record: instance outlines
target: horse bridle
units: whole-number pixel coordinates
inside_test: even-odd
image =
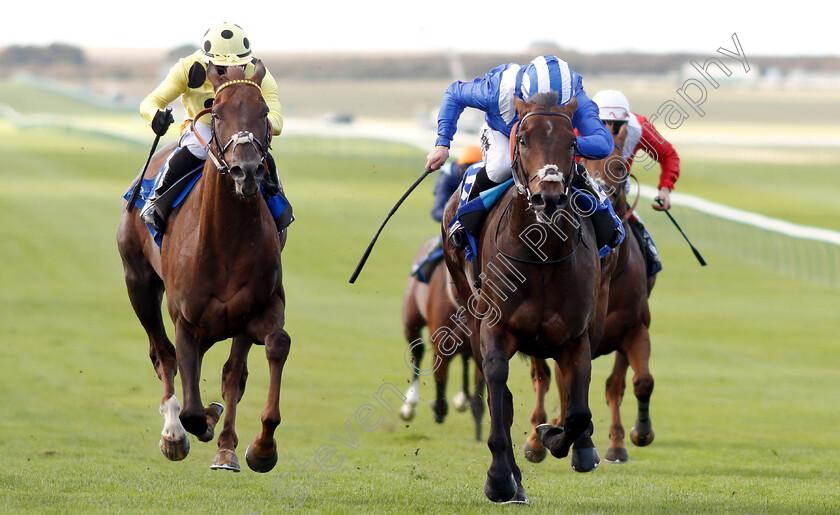
[[[561,116],[569,122],[570,126],[574,127],[572,119],[564,113],[548,111],[531,111],[524,116],[513,127],[511,133],[511,147],[512,157],[511,170],[518,192],[526,197],[529,209],[533,208],[531,201],[532,194],[530,190],[530,185],[536,178],[540,178],[539,183],[545,180],[545,176],[539,177],[539,173],[527,180],[521,165],[519,146],[519,129],[524,121],[530,117],[538,115]],[[510,206],[513,198],[511,197],[504,209],[494,232],[494,245],[499,253],[509,259],[526,264],[547,265],[561,263],[571,258],[575,253],[578,247],[582,242],[582,231],[578,230],[578,235],[575,245],[570,253],[558,259],[539,261],[516,257],[502,250],[498,243],[498,234],[501,222]],[[568,181],[561,175],[564,185],[564,194],[569,195],[573,175],[575,171],[576,163],[573,157],[570,167],[570,177]],[[576,137],[573,141],[575,154],[580,155]],[[543,169],[552,168],[559,174],[559,168],[555,165],[546,165]]]
[[[540,174],[536,174],[528,180],[526,176],[521,164],[520,154],[519,131],[522,125],[529,117],[541,115],[548,116],[559,116],[567,119],[569,123],[573,128],[573,123],[570,117],[564,113],[548,111],[533,111],[524,115],[513,127],[511,133],[511,170],[518,192],[526,197],[529,208],[533,207],[531,203],[532,194],[530,189],[530,185],[535,179],[541,178],[537,185],[545,179],[545,177],[539,177]],[[571,179],[567,181],[561,173],[561,177],[564,183],[564,193],[568,196],[571,185]],[[543,169],[554,167],[555,172],[559,172],[559,168],[555,165],[546,165]],[[573,158],[571,165],[570,175],[574,173],[575,162]],[[574,142],[575,151],[577,151],[577,141],[575,137]]]
[[[241,131],[233,135],[224,146],[220,144],[215,132],[215,122],[217,118],[212,106],[199,112],[191,121],[191,128],[200,144],[202,144],[219,172],[224,175],[230,171],[230,167],[224,157],[228,150],[234,151],[237,146],[243,144],[250,144],[261,154],[260,164],[264,165],[270,148],[272,129],[270,122],[266,118],[266,131],[263,143],[249,131]],[[211,130],[211,137],[209,143],[205,141],[195,129],[195,121],[208,113],[212,113],[210,126]],[[240,79],[227,82],[218,88],[216,92],[216,96],[225,88],[232,85],[244,84],[253,86],[262,91],[259,85],[253,81]]]

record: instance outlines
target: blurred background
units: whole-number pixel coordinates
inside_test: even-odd
[[[547,512],[835,511],[840,502],[840,454],[835,446],[840,384],[840,51],[834,18],[815,2],[800,2],[782,9],[729,2],[640,2],[561,5],[556,2],[297,2],[203,3],[199,6],[155,1],[124,5],[89,1],[51,6],[20,2],[0,33],[0,329],[0,457],[8,465],[0,475],[1,509],[34,513],[92,511],[280,512],[288,506],[272,492],[272,481],[347,429],[356,410],[385,382],[408,388],[400,309],[412,257],[423,241],[441,230],[430,218],[432,178],[418,188],[388,225],[355,286],[346,282],[371,237],[392,205],[420,173],[435,140],[437,112],[444,89],[454,80],[471,80],[498,65],[552,52],[570,63],[591,96],[600,89],[622,89],[635,112],[649,117],[682,158],[671,211],[710,265],[701,269],[674,227],[643,198],[638,208],[661,253],[664,266],[651,297],[654,392],[650,407],[657,439],[650,447],[630,449],[631,463],[579,476],[562,460],[533,465],[518,457],[532,503]],[[146,337],[129,306],[114,238],[124,193],[144,163],[154,136],[137,109],[176,61],[196,50],[207,27],[225,19],[242,26],[278,83],[286,128],[271,150],[297,215],[283,257],[292,350],[284,377],[278,468],[269,475],[209,473],[215,446],[193,441],[192,454],[182,463],[168,463],[158,452],[160,384],[148,360]],[[484,442],[474,442],[468,416],[451,412],[443,426],[432,422],[433,380],[424,378],[417,418],[408,424],[391,414],[376,432],[357,432],[359,447],[343,451],[344,465],[310,489],[301,510],[316,512],[482,512],[490,509],[480,489],[490,457]],[[243,444],[256,433],[267,386],[267,365],[255,348],[237,426]],[[510,385],[516,400],[515,445],[522,445],[533,401],[527,366],[512,361]],[[609,412],[601,399],[612,356],[594,362],[591,395],[598,449],[606,447]],[[228,345],[220,342],[206,356],[201,388],[205,401],[216,400]],[[474,143],[482,115],[466,110],[452,147]],[[657,186],[659,166],[633,168],[645,187]],[[622,410],[628,431],[636,412],[629,390]],[[681,121],[667,118],[668,107],[684,111]],[[548,409],[560,406],[552,385]]]

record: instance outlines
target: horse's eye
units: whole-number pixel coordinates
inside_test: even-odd
[[[270,111],[267,107],[263,110],[262,117],[267,117]]]
[[[518,139],[518,142],[520,146],[527,146],[526,140],[524,136],[520,136]]]

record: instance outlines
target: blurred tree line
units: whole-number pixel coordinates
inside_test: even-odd
[[[13,66],[23,67],[36,66],[69,65],[82,65],[87,64],[87,59],[83,50],[75,46],[59,43],[54,43],[46,46],[22,45],[15,45],[7,47],[0,52],[0,64],[6,67]]]

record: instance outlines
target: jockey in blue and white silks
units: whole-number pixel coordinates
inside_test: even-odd
[[[456,132],[458,119],[467,106],[486,112],[485,121],[480,134],[481,147],[486,168],[486,179],[497,184],[511,178],[510,133],[519,116],[514,106],[514,95],[527,101],[535,94],[553,91],[558,92],[558,105],[567,105],[573,97],[577,99],[577,107],[572,121],[579,134],[577,140],[579,153],[596,158],[604,158],[612,152],[614,145],[612,137],[600,119],[598,107],[586,94],[583,88],[581,76],[574,72],[566,62],[552,55],[539,56],[525,67],[515,63],[504,64],[493,69],[482,78],[477,78],[471,82],[454,82],[449,86],[444,95],[438,117],[438,136],[435,147],[427,158],[426,168],[439,169],[448,158],[450,144]]]

